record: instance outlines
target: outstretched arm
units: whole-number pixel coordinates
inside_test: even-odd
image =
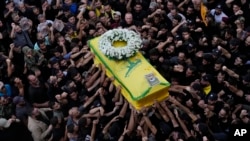
[[[143,120],[144,118],[146,125],[149,127],[150,131],[154,134],[152,135],[156,135],[157,131],[157,128],[155,127],[147,116],[147,112],[148,112],[146,108],[144,108],[143,110],[142,108]]]
[[[185,124],[179,116],[179,114],[177,110],[178,109],[174,109],[174,112],[177,119],[180,125],[185,133],[187,137],[187,138],[191,137],[191,133],[190,132]]]

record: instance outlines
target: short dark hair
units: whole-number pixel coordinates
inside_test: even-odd
[[[247,60],[248,62],[248,57],[245,55],[242,54],[238,56],[242,61],[243,66],[245,63],[246,65]]]
[[[180,15],[176,15],[172,18],[178,21],[179,22],[181,22],[182,18]]]
[[[225,59],[221,57],[219,57],[215,62],[215,64],[224,64],[225,63]]]
[[[192,72],[194,74],[198,73],[197,72],[197,67],[192,65],[188,65],[190,66],[187,66],[187,70],[189,68]]]
[[[74,131],[74,124],[73,123],[68,125],[67,126],[67,130],[69,133],[73,133]]]
[[[57,117],[52,117],[50,121],[50,123],[51,123],[54,128],[59,122]]]

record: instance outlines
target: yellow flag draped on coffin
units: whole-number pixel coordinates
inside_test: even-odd
[[[100,38],[100,36],[89,41],[89,45],[92,51],[95,55],[94,62],[96,64],[100,64],[100,63],[104,65],[106,69],[106,75],[110,77],[114,76],[115,80],[114,83],[116,86],[121,85],[122,87],[121,92],[126,99],[130,103],[138,110],[144,107],[151,106],[154,102],[154,100],[161,101],[167,98],[169,94],[168,90],[170,83],[162,77],[154,67],[144,58],[140,52],[137,52],[135,56],[129,58],[124,60],[119,60],[111,59],[105,56],[100,50],[98,46],[98,42]]]

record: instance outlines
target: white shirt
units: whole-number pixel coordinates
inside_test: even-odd
[[[228,17],[224,12],[220,12],[222,13],[218,15],[215,14],[215,9],[212,9],[210,12],[211,15],[213,15],[216,23],[220,23],[221,22],[223,17]]]

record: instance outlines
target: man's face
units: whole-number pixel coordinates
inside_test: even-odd
[[[226,119],[227,118],[227,114],[225,110],[223,109],[220,110],[218,116],[219,114],[219,119]]]
[[[189,67],[186,71],[186,77],[191,77],[193,74],[192,69],[191,71]]]
[[[176,16],[177,14],[177,13],[176,9],[172,9],[170,12],[172,16]]]
[[[223,64],[214,64],[214,69],[215,71],[219,71],[221,69],[222,65]]]
[[[232,37],[231,34],[230,35],[227,31],[225,34],[225,38],[226,40],[231,38]],[[224,21],[223,23],[225,24]],[[221,23],[222,23],[222,22],[221,21]]]
[[[167,4],[167,9],[169,10],[173,9],[174,5],[173,2],[168,1]]]
[[[240,7],[236,5],[233,5],[233,12],[235,13],[240,10]]]
[[[185,54],[183,53],[179,53],[178,56],[178,61],[184,61],[185,59]]]
[[[201,0],[192,0],[192,3],[196,5],[200,4],[201,2]]]
[[[207,116],[208,116],[210,112],[209,108],[205,108],[204,111],[204,115]]]
[[[64,59],[60,61],[60,65],[64,67],[65,67],[69,66],[67,65],[67,61]]]
[[[81,76],[79,72],[74,78],[75,81],[77,82],[81,81],[82,77],[81,79]]]
[[[92,19],[96,19],[97,16],[96,15],[94,11],[90,11],[89,14],[89,18]]]
[[[45,17],[44,16],[40,16],[38,20],[39,20],[40,23],[43,23],[45,21]]]
[[[216,8],[215,11],[215,15],[220,15],[222,13],[221,9]]]
[[[132,14],[126,14],[125,16],[125,20],[127,24],[131,24],[133,20]]]
[[[172,21],[172,25],[173,27],[177,26],[179,22],[177,21],[179,20],[173,19]]]
[[[242,62],[241,58],[237,57],[236,58],[234,64],[236,66],[238,66],[242,64]]]
[[[106,5],[105,7],[104,5],[104,11],[108,13],[112,12],[111,11],[111,9],[110,5]]]
[[[69,94],[71,99],[73,100],[77,100],[78,96],[78,93],[74,91],[75,92],[73,92]]]
[[[220,29],[224,29],[226,27],[226,23],[223,21],[222,20],[219,24]]]
[[[55,69],[60,69],[59,63],[55,63],[55,65],[54,63],[52,67]]]
[[[64,0],[64,3],[67,4],[67,5],[72,3],[72,0]]]
[[[37,77],[33,75],[31,76],[30,76],[29,80],[31,85],[33,85],[38,86],[40,82],[37,78]]]
[[[73,117],[79,117],[80,113],[77,107],[75,107],[71,109],[71,113]]]
[[[102,4],[100,0],[96,1],[98,2],[95,2],[95,6],[98,8],[101,8]]]
[[[58,39],[58,45],[60,42],[65,43],[65,38],[62,36],[61,35]]]
[[[62,71],[60,69],[56,75],[58,78],[63,78],[64,75]]]
[[[75,24],[76,21],[74,16],[73,16],[71,17],[70,17],[68,21],[72,24]]]
[[[188,40],[190,37],[190,36],[189,32],[184,32],[183,31],[182,36],[184,40]]]
[[[225,75],[224,75],[220,73],[217,75],[217,81],[218,83],[222,83],[224,81]]]
[[[193,105],[193,103],[191,99],[187,100],[189,101],[186,101],[186,105],[189,107],[192,107]]]
[[[61,106],[58,102],[55,102],[54,106],[53,104],[53,109],[58,110],[62,107]]]
[[[237,50],[238,46],[236,45],[231,45],[230,43],[229,47],[231,51]]]
[[[188,15],[194,14],[193,13],[193,9],[189,7],[188,6],[186,13]]]
[[[157,55],[150,55],[150,59],[153,61],[156,61],[157,60],[159,56]]]
[[[42,50],[46,50],[46,46],[44,41],[43,43],[39,44],[39,48]]]
[[[209,84],[210,83],[202,78],[200,82],[202,86],[208,86]]]
[[[172,45],[167,48],[166,49],[167,53],[170,54],[174,53],[175,47]]]
[[[41,115],[40,110],[39,112],[38,108],[34,108],[32,112],[33,115],[37,117],[37,116]]]
[[[136,4],[134,8],[136,12],[140,12],[142,10],[142,6],[138,4],[137,5]]]
[[[246,47],[250,47],[250,36],[248,36],[245,40],[245,45]]]
[[[12,18],[14,22],[18,22],[20,19],[20,17],[17,13],[16,15],[12,17]]]
[[[5,86],[1,81],[2,85],[0,88],[0,92],[5,92],[6,90]]]
[[[212,41],[211,42],[213,46],[214,46],[218,45],[219,39],[217,37],[213,37]]]
[[[14,3],[12,2],[9,3],[5,5],[7,6],[4,7],[8,8],[8,9],[13,7],[14,5]]]
[[[19,7],[18,7],[20,11],[25,11],[26,9],[24,4],[19,4]]]

